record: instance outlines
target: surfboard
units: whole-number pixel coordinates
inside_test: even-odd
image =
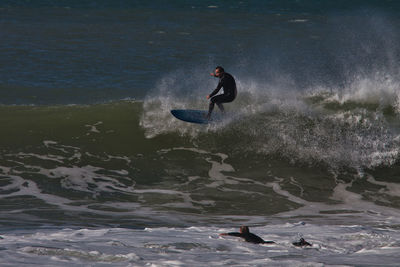
[[[215,121],[214,115],[211,120],[207,119],[206,116],[209,112],[205,110],[201,110],[181,109],[174,109],[176,110],[171,110],[172,115],[181,120],[187,122],[201,124],[207,124],[211,122]]]

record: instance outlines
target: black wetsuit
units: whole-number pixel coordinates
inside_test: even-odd
[[[210,116],[213,110],[215,104],[217,104],[221,111],[225,111],[224,110],[222,103],[226,103],[231,102],[236,98],[237,93],[237,89],[235,80],[231,74],[224,72],[220,78],[219,77],[219,82],[217,87],[210,95],[210,100],[209,111],[208,115]],[[219,89],[223,88],[224,92],[223,94],[217,95],[216,94],[221,90]]]
[[[233,232],[229,232],[231,233],[227,233],[227,235],[240,237],[244,239],[245,239],[245,241],[257,244],[271,244],[276,242],[270,241],[265,241],[260,237],[254,234],[250,233],[245,233]]]

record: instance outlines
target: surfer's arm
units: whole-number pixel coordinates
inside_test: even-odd
[[[231,232],[227,233],[221,233],[218,235],[223,236],[228,236],[226,235],[233,236],[242,237],[242,234],[238,232]]]
[[[209,99],[210,98],[217,94],[222,87],[223,85],[222,80],[222,78],[218,84],[217,88],[209,95]]]

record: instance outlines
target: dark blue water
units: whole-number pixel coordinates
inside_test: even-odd
[[[353,79],[355,75],[368,75],[373,72],[382,71],[392,74],[398,71],[396,62],[399,56],[397,45],[399,38],[397,33],[399,4],[394,1],[286,1],[232,1],[228,3],[220,1],[16,1],[3,1],[0,5],[0,35],[1,41],[0,102],[4,104],[52,104],[95,103],[126,98],[143,99],[168,74],[178,72],[186,86],[185,91],[197,91],[197,79],[204,80],[215,65],[222,65],[238,78],[263,83],[282,75],[291,76],[298,90],[317,85],[342,86]]]

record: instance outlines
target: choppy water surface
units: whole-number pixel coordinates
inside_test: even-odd
[[[7,1],[0,3],[0,104],[0,263],[5,266],[25,265],[55,266],[75,265],[158,266],[213,265],[254,266],[334,265],[357,266],[376,265],[397,266],[399,251],[399,184],[400,112],[398,26],[397,4],[390,1],[335,2],[315,1],[272,1],[232,2],[214,1],[128,2],[111,3],[104,1]],[[237,80],[239,94],[236,101],[226,106],[227,113],[220,123],[203,126],[177,121],[168,111],[178,108],[207,109],[206,96],[218,83],[207,74],[217,65],[223,65]],[[252,231],[267,240],[276,241],[275,245],[254,245],[232,237],[220,237],[218,233],[237,231],[240,225],[248,225]],[[311,243],[313,247],[299,248],[290,244],[302,237]]]

